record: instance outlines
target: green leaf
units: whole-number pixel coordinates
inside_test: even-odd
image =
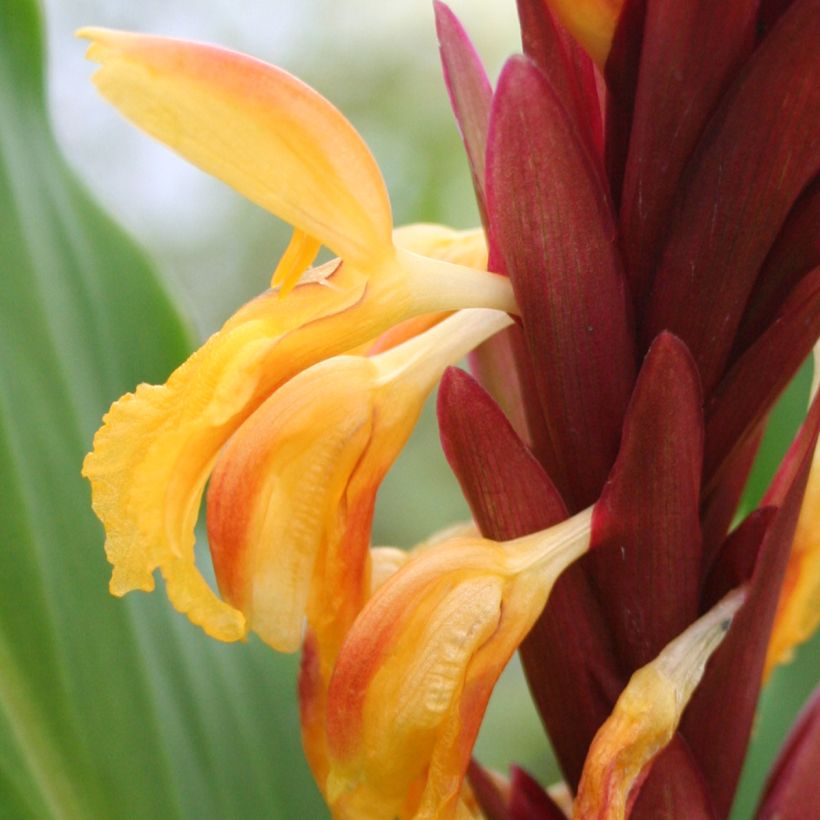
[[[302,758],[295,705],[295,659],[277,657],[255,640],[241,646],[213,643],[172,610],[162,593],[119,600],[109,597],[101,528],[90,511],[88,488],[78,472],[94,431],[110,402],[142,381],[162,381],[190,350],[191,336],[146,257],[91,200],[66,167],[51,134],[43,90],[43,51],[40,12],[33,0],[0,0],[0,816],[16,818],[224,818],[321,816],[323,810]]]

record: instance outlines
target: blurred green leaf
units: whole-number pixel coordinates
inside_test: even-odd
[[[213,643],[172,610],[162,593],[118,601],[107,594],[108,567],[103,554],[101,529],[90,511],[88,488],[79,476],[80,464],[102,415],[111,401],[141,381],[162,381],[190,349],[191,337],[147,259],[89,198],[65,166],[51,134],[43,90],[43,50],[39,9],[32,0],[0,0],[0,417],[0,817],[133,818],[214,817],[224,818],[322,816],[323,810],[302,758],[295,707],[295,660],[278,658],[256,641],[232,646]]]

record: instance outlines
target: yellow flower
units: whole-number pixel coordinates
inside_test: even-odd
[[[208,496],[208,532],[217,579],[225,599],[245,614],[251,628],[277,651],[298,650],[306,611],[313,631],[322,633],[324,649],[340,618],[344,626],[336,638],[339,642],[370,593],[369,557],[371,517],[377,488],[411,433],[424,402],[445,368],[511,322],[507,315],[495,310],[462,310],[418,336],[376,356],[340,356],[320,362],[294,377],[263,403],[224,446],[213,471]]]
[[[372,547],[367,558],[365,551],[370,534],[369,519],[376,488],[374,483],[373,493],[359,504],[348,530],[337,541],[338,546],[324,552],[321,560],[323,571],[314,574],[309,604],[308,627],[303,644],[299,684],[300,717],[304,752],[319,787],[324,794],[328,771],[327,729],[327,694],[331,676],[341,643],[367,599],[418,552],[450,535],[463,534],[479,535],[473,522],[450,527],[409,551],[390,547]],[[348,578],[340,578],[339,569],[331,564],[332,560],[341,560]],[[343,595],[337,581],[348,581]],[[369,594],[364,591],[369,575]]]
[[[374,357],[342,356],[321,362],[295,376],[257,409],[225,446],[213,471],[208,496],[208,533],[217,579],[224,599],[244,616],[250,628],[275,650],[292,652],[301,646],[305,617],[310,628],[300,684],[304,746],[318,783],[325,776],[324,707],[329,678],[342,641],[371,592],[370,533],[376,494],[382,480],[411,433],[424,402],[446,366],[464,356],[473,347],[511,322],[506,313],[477,309],[460,311],[422,334]]]
[[[460,801],[462,783],[475,738],[493,686],[507,662],[541,612],[553,584],[562,570],[589,547],[591,511],[585,511],[551,529],[503,544],[478,538],[455,538],[426,548],[412,558],[378,589],[356,621],[343,644],[329,687],[327,724],[330,759],[326,795],[335,817],[342,818],[399,817],[446,818],[465,810]]]
[[[673,737],[685,709],[702,678],[706,663],[725,637],[733,618],[745,600],[745,591],[741,588],[728,595],[665,647],[655,659],[635,672],[619,698],[610,716],[597,732],[586,758],[573,813],[574,820],[622,820],[628,815],[631,805],[657,754],[664,749]]]
[[[142,385],[112,405],[82,470],[92,483],[94,509],[107,528],[106,554],[114,566],[110,589],[117,596],[134,589],[153,590],[153,570],[161,568],[172,603],[216,638],[233,641],[246,633],[243,615],[214,595],[194,565],[194,528],[203,489],[221,447],[263,401],[294,375],[323,359],[357,348],[411,317],[466,307],[491,307],[513,312],[515,306],[508,280],[484,271],[414,253],[413,247],[446,246],[446,255],[456,259],[463,240],[468,258],[475,258],[477,243],[473,233],[447,241],[421,229],[394,244],[389,202],[379,170],[365,144],[344,117],[317,93],[279,68],[221,49],[155,37],[89,29],[80,33],[93,41],[88,55],[103,64],[94,78],[101,92],[132,121],[198,165],[294,226],[294,237],[274,277],[281,290],[266,293],[241,309],[161,386]],[[302,275],[322,243],[341,257]]]

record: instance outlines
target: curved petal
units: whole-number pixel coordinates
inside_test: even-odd
[[[222,48],[172,39],[87,27],[77,34],[93,41],[87,56],[102,65],[93,78],[100,92],[131,121],[210,174],[226,182],[243,195],[324,244],[346,260],[364,267],[389,250],[392,221],[389,200],[380,171],[366,145],[347,119],[317,92],[280,68]]]
[[[269,292],[245,306],[169,377],[165,386],[142,385],[112,405],[83,465],[83,474],[91,481],[93,508],[106,527],[106,553],[113,567],[110,592],[120,596],[133,589],[153,590],[153,571],[159,567],[167,577],[169,594],[175,606],[217,639],[236,640],[245,633],[244,618],[214,597],[194,565],[194,529],[202,491],[219,448],[249,415],[276,387],[316,359],[360,342],[363,328],[375,320],[363,321],[365,282],[358,272],[341,265],[328,279],[332,287],[318,282],[298,288],[286,303]],[[364,329],[364,339],[376,333]]]
[[[233,641],[245,635],[244,619],[216,599],[193,564],[194,528],[202,491],[219,449],[261,402],[291,377],[322,359],[352,350],[413,315],[457,308],[465,302],[515,307],[505,278],[400,249],[401,256],[385,259],[377,275],[367,277],[359,268],[336,259],[306,273],[293,293],[283,300],[274,292],[266,293],[241,309],[160,387],[144,385],[112,406],[95,438],[94,449],[84,463],[83,474],[92,481],[93,506],[107,530],[106,552],[113,567],[111,593],[121,595],[132,589],[153,590],[153,571],[159,567],[166,574],[173,604],[214,637]]]
[[[435,328],[377,357],[341,356],[323,361],[298,374],[274,393],[245,422],[223,449],[212,474],[208,500],[208,527],[217,580],[226,599],[246,614],[252,628],[278,651],[295,651],[301,642],[301,625],[307,611],[311,627],[319,636],[322,652],[335,659],[337,644],[369,595],[369,560],[370,526],[377,488],[409,436],[424,402],[446,365],[512,321],[497,311],[461,311]]]
[[[654,759],[667,745],[674,735],[684,710],[701,679],[707,662],[730,628],[733,617],[745,600],[745,590],[741,589],[731,593],[667,645],[655,659],[635,672],[619,698],[611,715],[595,736],[586,760],[573,812],[574,820],[622,820],[627,816]]]
[[[434,818],[453,817],[472,747],[493,686],[509,658],[540,613],[555,579],[589,545],[589,510],[552,529],[505,544],[479,539],[456,539],[432,546],[414,557],[377,591],[355,622],[343,646],[332,677],[328,697],[328,733],[331,764],[327,787],[328,800],[336,817],[370,817],[375,805],[382,816]]]
[[[208,499],[208,527],[215,570],[223,596],[246,615],[250,627],[275,650],[295,652],[301,641],[305,616],[309,627],[300,676],[301,717],[305,750],[319,787],[323,789],[327,771],[325,708],[327,688],[340,645],[371,592],[370,531],[376,494],[381,482],[412,431],[424,401],[445,367],[512,320],[498,311],[461,311],[431,330],[383,354],[369,358],[346,355],[322,362],[297,375],[269,398],[239,429],[221,453],[211,480]]]
[[[223,597],[246,615],[250,627],[275,649],[291,653],[299,648],[314,566],[325,537],[338,538],[345,519],[336,512],[343,507],[351,477],[371,442],[374,430],[376,368],[370,359],[345,356],[322,362],[304,371],[275,392],[240,428],[223,450],[212,475],[208,497],[208,532],[215,571]],[[356,594],[350,587],[356,578],[348,578],[339,593]]]

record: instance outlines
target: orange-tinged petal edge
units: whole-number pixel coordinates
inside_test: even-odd
[[[672,739],[684,710],[702,677],[706,663],[725,637],[734,616],[745,600],[745,590],[741,588],[730,593],[708,612],[667,645],[655,659],[635,672],[616,703],[612,713],[595,735],[586,759],[573,812],[574,820],[622,820],[627,817],[640,785],[647,775],[654,758]]]
[[[93,78],[101,94],[131,121],[199,167],[235,188],[238,192],[325,245],[347,261],[366,267],[391,249],[392,219],[388,197],[380,172],[367,146],[346,118],[317,92],[279,67],[221,48],[173,39],[86,27],[77,34],[91,41],[88,58],[102,65]]]

